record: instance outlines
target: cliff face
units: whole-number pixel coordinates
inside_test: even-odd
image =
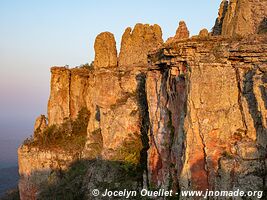
[[[153,26],[138,24],[132,30],[128,27],[122,37],[121,48],[118,59],[114,36],[107,31],[98,35],[95,42],[95,57],[94,66],[69,69],[64,67],[51,67],[51,88],[48,106],[48,120],[42,115],[36,120],[33,140],[26,141],[18,150],[21,179],[19,185],[21,199],[47,199],[48,191],[56,198],[82,199],[93,199],[92,190],[96,188],[101,190],[125,188],[135,190],[142,188],[160,188],[178,190],[231,190],[238,188],[245,191],[265,190],[266,164],[267,126],[266,122],[267,108],[267,64],[267,35],[263,34],[240,38],[217,36],[210,36],[207,30],[203,29],[199,36],[189,39],[189,33],[184,22],[180,22],[176,35],[163,44],[161,29],[157,24]],[[233,34],[224,34],[224,20],[229,21],[229,9],[234,6],[223,1],[215,33],[229,36]],[[252,6],[263,11],[264,0]],[[238,6],[234,10],[242,13],[242,1],[237,1]],[[239,34],[238,29],[232,29],[233,32]],[[249,28],[252,34],[256,29]]]
[[[70,165],[73,161],[78,159],[77,155],[70,153],[65,152],[67,151],[60,151],[46,150],[38,148],[29,148],[25,145],[19,149],[18,154],[19,173],[21,176],[19,181],[19,185],[20,199],[23,200],[36,199],[37,195],[40,191],[46,187],[45,184],[53,184],[53,180],[55,171],[61,171],[67,170]]]
[[[267,1],[263,0],[234,0],[226,1],[228,0],[223,0],[221,4],[214,28],[213,29],[213,35],[217,35],[234,36],[238,35],[241,36],[249,35],[257,33],[266,33],[267,29],[267,11],[266,9],[267,5]]]
[[[160,187],[179,189],[186,190],[190,189],[197,190],[232,190],[237,187],[244,191],[251,190],[262,190],[265,186],[266,168],[265,164],[266,146],[266,106],[265,85],[267,48],[265,35],[239,41],[232,41],[228,39],[216,38],[210,38],[206,40],[191,40],[184,42],[176,42],[165,47],[150,55],[151,69],[148,73],[147,84],[147,91],[151,128],[151,132],[148,157],[148,170],[150,182]]]
[[[107,169],[113,167],[115,172],[119,170],[125,165],[130,166],[134,172],[141,162],[146,162],[146,152],[148,123],[147,116],[147,109],[145,87],[145,82],[147,67],[147,62],[144,58],[150,50],[162,42],[160,27],[156,25],[152,26],[138,24],[131,35],[126,38],[125,33],[122,39],[122,49],[120,57],[120,66],[118,67],[116,55],[116,47],[114,38],[111,33],[102,33],[96,38],[95,45],[95,58],[94,67],[89,69],[84,67],[80,68],[69,69],[64,67],[51,67],[51,87],[50,96],[48,104],[48,126],[41,129],[37,128],[43,124],[38,117],[36,121],[35,137],[33,142],[29,141],[19,149],[20,165],[20,173],[22,177],[20,183],[21,199],[27,199],[30,197],[26,195],[25,188],[31,191],[32,198],[36,198],[37,194],[40,189],[40,183],[49,178],[50,171],[63,171],[71,165],[76,160],[83,160],[90,161],[97,158],[106,163],[99,163],[100,166],[109,166]],[[78,117],[80,112],[84,108],[88,111],[87,132],[84,142],[84,147],[77,150],[64,147],[64,145],[70,145],[65,141],[76,142],[77,138],[72,138],[68,139],[68,135],[78,135],[73,132],[73,124]],[[58,165],[57,159],[49,154],[57,155],[59,149],[72,157],[72,159],[66,159],[63,166]],[[37,183],[33,182],[30,177],[37,171],[46,171],[49,167],[49,173],[45,173],[43,180]],[[135,178],[138,178],[138,185],[142,184],[142,172]],[[93,171],[100,169],[93,164],[90,169]],[[106,172],[103,172],[101,176],[106,180]],[[132,51],[138,51],[138,57]],[[53,138],[59,138],[59,142],[53,140]],[[109,163],[115,163],[116,167],[112,166]],[[132,47],[132,43],[139,45]],[[52,131],[49,129],[55,129],[59,131]],[[129,60],[124,62],[124,57]],[[137,188],[136,184],[130,184]],[[58,144],[64,142],[63,146]],[[144,170],[144,166],[140,166]],[[52,139],[49,137],[53,135]],[[24,148],[28,149],[26,152]]]

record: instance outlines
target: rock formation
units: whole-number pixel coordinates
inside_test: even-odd
[[[147,54],[149,51],[159,47],[163,42],[162,37],[162,32],[160,26],[156,25],[156,24],[151,26],[147,24],[136,24],[133,30],[129,27],[126,29],[122,37],[121,43],[121,47],[119,57],[119,66],[140,65],[146,65],[147,63]]]
[[[69,94],[70,87],[69,83],[70,77],[70,72],[67,68],[52,67],[51,70],[51,74],[52,74],[51,78],[50,91],[50,97],[48,103],[48,123],[49,125],[56,124],[61,124],[64,120],[65,118],[69,118],[70,116],[70,105],[69,107],[70,93]]]
[[[180,39],[188,39],[189,37],[189,32],[187,28],[186,23],[184,21],[180,21],[179,24],[178,28],[177,28],[175,37],[174,38],[179,40]]]
[[[99,68],[104,67],[102,68],[108,67],[112,67],[117,66],[117,55],[116,44],[115,39],[113,34],[109,32],[105,32],[101,33],[96,37],[94,46],[95,52],[94,66],[95,68]]]
[[[228,8],[228,0],[223,0],[220,5],[220,6],[218,13],[218,17],[217,18],[214,26],[212,32],[213,35],[221,35],[222,31],[222,27],[225,15]]]
[[[70,165],[73,161],[79,159],[75,155],[69,154],[64,151],[43,150],[39,148],[30,148],[26,145],[19,148],[18,155],[18,161],[20,178],[19,185],[20,199],[23,200],[36,199],[38,192],[42,191],[45,187],[44,183],[48,183],[46,182],[53,177],[53,172],[56,172],[58,170],[66,170]]]
[[[185,22],[184,21],[180,21],[179,24],[178,28],[177,28],[175,36],[173,37],[168,38],[168,41],[167,39],[166,43],[170,43],[176,41],[187,39],[189,38],[189,34],[190,35]]]
[[[205,38],[209,36],[209,33],[207,29],[202,29],[199,33],[198,37],[199,36],[201,38]]]
[[[37,132],[43,132],[46,127],[47,127],[47,123],[45,115],[40,115],[36,120],[34,126],[34,133]]]
[[[215,25],[213,29],[213,35],[236,36],[234,35],[244,36],[254,34],[260,32],[260,30],[266,29],[266,23],[264,25],[264,21],[266,21],[267,15],[267,1],[263,0],[264,1],[258,0],[230,0],[229,3],[227,1],[223,1],[220,8],[218,17],[216,21]],[[265,26],[265,28],[261,27]]]
[[[236,26],[228,33],[225,20],[229,22],[230,10],[234,11],[237,16],[244,12],[244,0],[238,0],[228,3],[224,0],[221,6],[219,24],[213,31],[214,35],[222,34],[228,37],[210,36],[206,29],[201,30],[198,37],[191,38],[184,22],[180,22],[175,37],[162,44],[161,29],[157,24],[153,26],[138,24],[133,29],[127,28],[122,38],[118,66],[114,36],[110,33],[103,33],[98,36],[95,43],[96,58],[94,69],[55,67],[51,68],[51,88],[48,106],[48,126],[44,115],[36,119],[34,139],[25,141],[18,151],[20,179],[19,186],[21,200],[51,198],[57,199],[95,199],[92,195],[92,190],[96,188],[102,192],[106,189],[120,189],[139,190],[143,188],[160,188],[177,191],[186,190],[224,190],[262,191],[266,189],[267,121],[267,35],[263,32],[243,38],[230,36],[244,32],[240,31],[249,29],[247,33],[257,33],[254,26],[247,26],[241,29],[242,23]],[[248,7],[265,12],[264,1],[255,1],[253,5],[249,2]],[[239,17],[233,17],[234,22],[239,24]],[[107,199],[102,196],[97,199]]]
[[[100,166],[117,166],[113,171],[118,171],[125,170],[124,164],[128,167],[137,165],[145,158],[141,153],[146,145],[144,137],[147,133],[148,126],[144,124],[145,108],[145,102],[144,98],[145,88],[145,76],[142,72],[148,69],[145,67],[129,66],[118,70],[115,68],[98,68],[89,70],[81,68],[68,69],[64,67],[53,67],[51,70],[51,89],[48,107],[48,116],[49,126],[42,131],[35,135],[34,142],[28,141],[18,150],[21,179],[19,183],[21,199],[34,199],[43,186],[48,184],[47,180],[54,179],[58,180],[58,175],[71,166],[74,161],[81,159],[89,161],[100,157],[107,164],[99,163]],[[61,138],[62,136],[50,130],[55,129],[68,135],[73,133],[68,131],[71,122],[77,120],[79,113],[84,107],[88,110],[89,114],[86,140],[83,149],[76,150],[72,148],[72,144],[67,144],[66,148],[58,147],[54,142],[52,147],[49,143],[49,135],[60,138],[57,140],[65,145],[67,139]],[[142,173],[135,177],[132,189],[136,189],[142,177]],[[98,170],[94,164],[90,167],[92,171]],[[106,174],[103,170],[102,179],[107,180]],[[40,182],[36,182],[35,179],[40,176]],[[74,142],[81,142],[76,137]],[[49,147],[46,147],[46,140],[48,140]]]

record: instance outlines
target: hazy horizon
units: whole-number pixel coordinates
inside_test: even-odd
[[[50,79],[50,72],[49,67],[57,65],[63,65],[76,66],[85,63],[89,63],[93,60],[94,56],[93,46],[96,35],[104,31],[110,31],[115,35],[117,46],[119,51],[121,37],[126,27],[132,27],[137,23],[159,24],[162,28],[164,40],[174,35],[180,20],[184,20],[189,28],[191,35],[196,35],[203,28],[211,29],[217,16],[220,0],[212,1],[177,1],[173,0],[164,2],[155,0],[129,2],[120,0],[112,2],[110,1],[62,1],[12,1],[5,0],[0,2],[0,24],[1,28],[0,47],[0,90],[1,94],[0,103],[0,140],[7,139],[21,140],[31,135],[34,123],[36,117],[47,112],[47,103],[49,95]]]

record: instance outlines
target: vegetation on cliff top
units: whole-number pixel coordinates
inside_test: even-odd
[[[79,112],[77,117],[75,120],[67,119],[60,125],[52,125],[48,127],[40,134],[35,134],[35,137],[32,139],[28,139],[24,141],[24,145],[31,147],[37,147],[45,149],[56,149],[69,151],[80,152],[83,148],[85,144],[86,140],[87,132],[87,128],[89,117],[89,112],[86,108],[82,108]]]
[[[78,67],[80,68],[84,68],[90,70],[94,69],[94,62],[93,60],[90,64],[88,63],[82,64]]]

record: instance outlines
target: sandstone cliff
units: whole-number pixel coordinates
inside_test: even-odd
[[[265,165],[266,145],[266,130],[265,83],[267,51],[266,36],[256,36],[238,41],[226,39],[212,38],[208,40],[190,40],[169,45],[150,55],[151,67],[152,71],[148,71],[147,86],[147,92],[151,127],[150,146],[148,153],[148,174],[151,182],[161,187],[180,189],[211,190],[231,190],[236,187],[245,190],[262,190],[265,186],[266,169]]]
[[[48,126],[43,128],[43,122],[38,118],[35,125],[42,128],[35,134],[34,141],[28,141],[19,150],[20,173],[22,177],[20,182],[21,194],[21,199],[26,199],[30,197],[24,194],[27,187],[30,194],[36,199],[36,191],[40,190],[40,183],[47,179],[47,173],[44,173],[42,181],[36,183],[32,181],[31,177],[36,171],[49,171],[61,171],[69,167],[76,160],[84,160],[89,161],[97,158],[108,162],[104,165],[104,163],[99,163],[99,165],[110,166],[109,162],[120,165],[113,170],[129,167],[134,171],[142,168],[140,174],[133,179],[138,178],[138,186],[142,181],[142,170],[146,170],[144,166],[139,166],[141,162],[146,163],[147,133],[148,129],[147,110],[145,88],[145,72],[148,70],[145,58],[148,52],[153,47],[158,47],[162,42],[160,27],[156,25],[152,26],[137,24],[132,34],[125,40],[125,33],[122,40],[122,49],[125,48],[120,55],[120,64],[126,65],[118,68],[116,50],[114,36],[110,33],[102,33],[97,36],[95,43],[95,59],[93,68],[88,69],[84,67],[80,68],[69,69],[64,67],[51,67],[51,88],[48,106]],[[73,128],[81,110],[85,108],[88,112],[88,118],[86,131],[87,135],[81,144],[83,148],[76,147],[66,142],[75,143],[84,138],[82,133],[77,134]],[[58,160],[53,155],[59,154],[59,152],[66,152],[66,157],[70,156],[74,159],[65,159],[63,166],[57,164]],[[106,179],[106,172],[102,172],[101,176]],[[130,59],[131,63],[122,59]],[[93,171],[99,168],[93,167]],[[139,56],[131,53],[136,52]],[[135,183],[134,189],[138,188]],[[138,46],[134,46],[131,44],[138,44]],[[27,162],[32,164],[27,166]],[[58,138],[56,141],[52,138]]]
[[[53,199],[95,199],[91,193],[93,189],[124,189],[139,190],[143,188],[160,188],[178,190],[232,190],[236,188],[246,191],[266,190],[267,123],[267,87],[267,34],[256,34],[255,25],[244,28],[252,35],[248,37],[230,37],[240,33],[238,28],[233,28],[228,34],[225,20],[229,21],[230,12],[244,13],[242,6],[243,0],[228,3],[223,0],[213,34],[222,36],[211,36],[206,29],[201,30],[199,36],[189,38],[189,33],[184,22],[180,22],[175,36],[163,44],[161,29],[157,24],[153,26],[138,24],[133,29],[127,28],[123,34],[119,56],[117,57],[116,43],[113,35],[107,31],[98,35],[95,42],[95,59],[93,67],[83,67],[70,69],[63,67],[51,67],[51,88],[48,106],[48,120],[42,115],[36,120],[33,140],[28,140],[18,149],[21,180],[19,186],[21,199],[49,199],[51,194]],[[264,1],[255,2],[248,5],[261,11],[257,20],[261,18],[266,9]],[[238,17],[233,17],[231,23],[233,27],[243,27]],[[254,25],[259,23],[255,20]]]
[[[241,36],[249,35],[257,33],[266,33],[267,29],[267,22],[266,24],[267,16],[267,1],[263,0],[231,0],[229,1],[223,0],[221,4],[214,28],[213,29],[213,35],[217,35],[234,36],[238,35]]]

